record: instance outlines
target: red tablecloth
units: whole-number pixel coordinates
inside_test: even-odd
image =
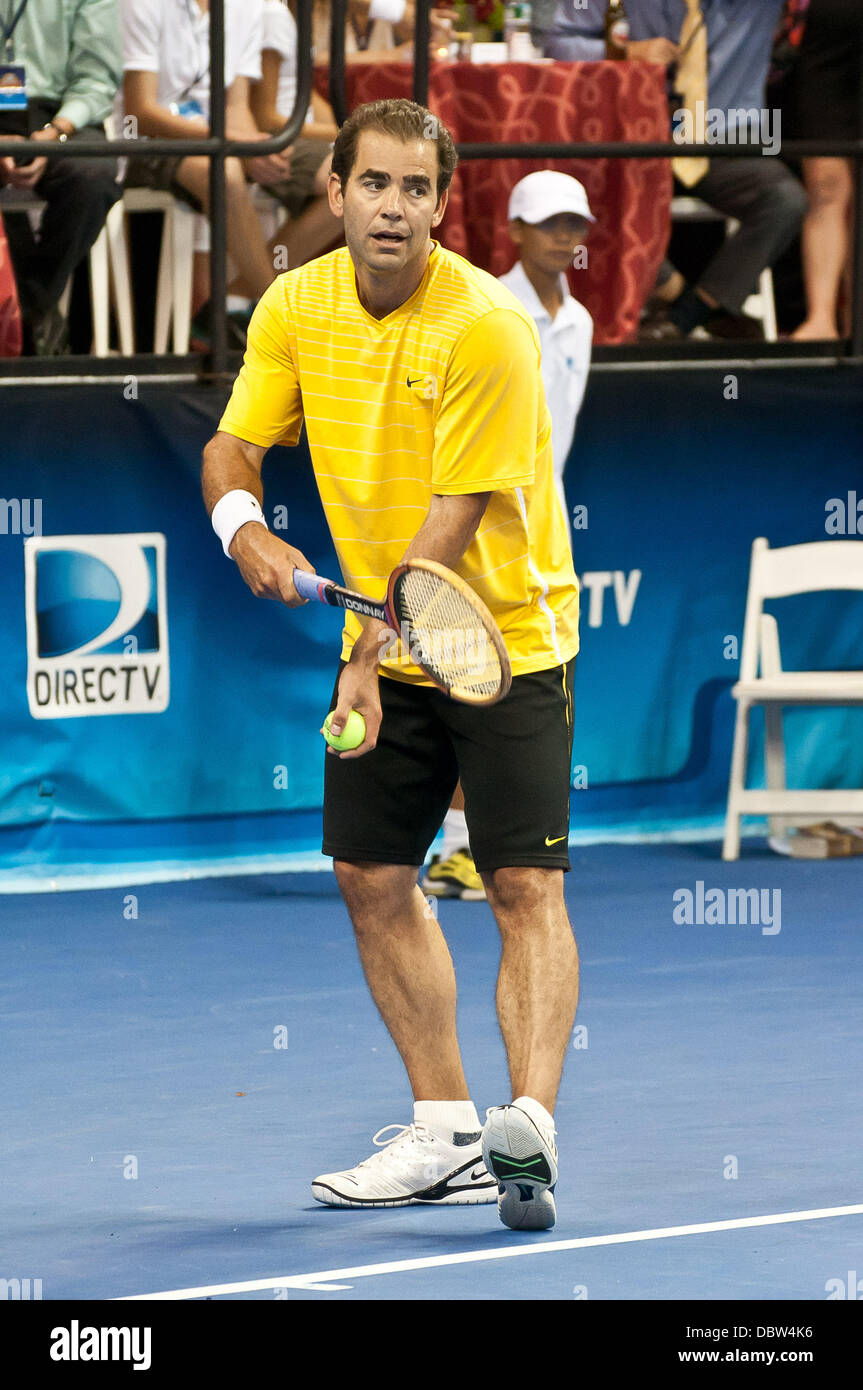
[[[0,217],[0,357],[20,356],[21,348],[21,320],[15,279],[1,214]]]
[[[497,276],[509,270],[517,257],[506,227],[509,191],[522,176],[537,169],[555,167],[582,180],[597,222],[587,242],[587,268],[570,271],[572,290],[594,317],[596,343],[618,343],[633,337],[639,313],[665,251],[670,225],[671,172],[667,159],[593,159],[585,160],[492,160],[463,162],[457,172],[440,234],[441,242]],[[664,70],[658,65],[636,62],[475,64],[450,62],[432,64],[428,106],[442,118],[457,143],[537,141],[665,141],[669,136]],[[386,96],[411,96],[412,74],[409,64],[391,63],[376,65],[347,65],[347,99],[350,107]],[[316,86],[327,96],[327,68],[316,68]]]

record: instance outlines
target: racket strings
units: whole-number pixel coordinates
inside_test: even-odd
[[[467,596],[439,575],[416,568],[403,575],[399,583],[397,598],[400,619],[408,626],[411,646],[415,643],[422,650],[424,663],[441,683],[457,696],[461,692],[477,696],[493,696],[500,688],[502,674],[500,657],[481,616]]]

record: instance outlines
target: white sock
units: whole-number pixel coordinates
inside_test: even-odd
[[[469,844],[465,813],[451,809],[447,813],[443,823],[443,840],[440,852],[442,860],[446,860],[458,850],[467,848]]]
[[[477,1136],[481,1133],[482,1127],[473,1102],[469,1100],[458,1101],[426,1101],[414,1102],[414,1122],[425,1125],[446,1142],[453,1143],[456,1135],[461,1136],[466,1135]]]

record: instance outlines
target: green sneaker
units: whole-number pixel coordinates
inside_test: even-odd
[[[486,901],[486,893],[468,847],[456,851],[444,861],[438,854],[434,856],[421,883],[422,891],[431,896],[447,898],[458,898],[464,901]]]

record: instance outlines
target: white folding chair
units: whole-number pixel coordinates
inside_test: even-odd
[[[743,313],[761,322],[766,342],[777,342],[777,325],[772,270],[766,266],[759,276],[758,289],[749,296],[742,307]],[[724,222],[727,236],[735,234],[740,224],[736,219],[725,216],[700,199],[692,196],[675,196],[671,202],[671,221],[694,222]]]
[[[771,549],[766,538],[753,541],[741,656],[740,679],[731,691],[737,706],[723,851],[725,861],[739,858],[740,820],[744,814],[767,815],[771,834],[781,834],[788,825],[805,823],[814,816],[863,820],[863,790],[786,789],[782,706],[863,705],[863,671],[782,671],[778,631],[775,617],[763,612],[763,601],[797,594],[833,590],[863,590],[863,540],[830,540]],[[746,789],[749,718],[755,704],[765,708],[765,789]]]
[[[145,188],[127,188],[123,195],[120,214],[155,211],[163,213],[163,226],[157,285],[154,342],[154,351],[158,354],[167,354],[169,331],[173,328],[173,352],[184,355],[189,349],[195,229],[197,215],[193,208],[169,193]],[[131,282],[129,272],[125,227],[121,226],[116,235],[108,241],[116,293],[118,324],[128,323],[130,339],[132,334]],[[127,351],[134,351],[133,339]]]

